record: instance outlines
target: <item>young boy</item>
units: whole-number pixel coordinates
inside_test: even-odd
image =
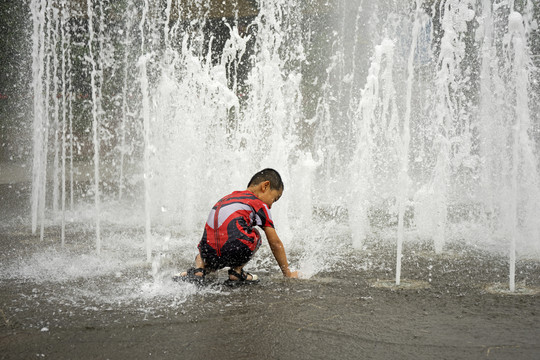
[[[272,169],[265,169],[255,174],[250,181],[245,191],[236,191],[218,201],[212,209],[207,220],[202,238],[198,246],[199,252],[195,260],[197,266],[175,277],[175,279],[194,280],[202,280],[208,272],[212,272],[228,266],[229,282],[258,282],[258,276],[244,272],[243,268],[257,250],[261,244],[261,237],[255,226],[262,227],[265,233],[272,252],[285,277],[298,278],[298,272],[290,270],[283,245],[275,230],[270,210],[273,204],[281,197],[284,187],[282,180],[278,172]]]

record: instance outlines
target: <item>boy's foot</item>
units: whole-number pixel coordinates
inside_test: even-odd
[[[203,268],[192,268],[194,267],[190,268],[186,271],[179,274],[174,275],[173,278],[174,281],[180,281],[197,282],[201,283],[204,279],[206,274],[206,270]]]
[[[225,283],[229,285],[243,284],[247,284],[258,283],[259,279],[257,275],[252,274],[248,273],[243,270],[239,273],[233,269],[228,270],[229,278]]]

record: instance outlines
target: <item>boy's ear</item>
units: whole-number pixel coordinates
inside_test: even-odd
[[[266,180],[268,181],[264,181],[261,183],[261,187],[263,191],[266,191],[269,187],[270,189],[270,181]]]

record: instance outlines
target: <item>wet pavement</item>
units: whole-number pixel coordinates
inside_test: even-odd
[[[9,261],[11,274],[4,268],[0,285],[1,324],[0,329],[0,359],[48,358],[59,359],[127,358],[216,359],[462,359],[536,359],[540,353],[540,300],[539,294],[515,295],[491,293],[486,290],[490,277],[497,276],[489,269],[493,261],[462,258],[458,269],[448,258],[431,259],[432,282],[414,281],[408,278],[422,277],[423,265],[403,271],[408,275],[399,286],[380,286],[382,278],[391,279],[389,272],[376,267],[364,270],[324,271],[307,280],[284,280],[271,270],[258,272],[264,278],[259,285],[232,287],[220,285],[226,273],[220,274],[214,285],[201,288],[152,276],[150,265],[133,263],[129,267],[92,277],[76,276],[55,279],[25,278],[13,274],[14,263]],[[519,264],[532,290],[539,286],[540,270],[537,262]],[[31,251],[11,253],[22,266],[26,257],[33,255]],[[3,233],[1,239],[3,246],[23,237]],[[471,272],[461,267],[467,264],[476,268]],[[420,254],[416,261],[429,261]]]
[[[31,233],[25,215],[26,209],[7,211],[4,207],[3,216],[11,216],[0,227],[0,359],[149,359],[536,359],[540,356],[540,260],[521,258],[516,267],[518,293],[507,292],[508,264],[504,256],[486,253],[465,245],[449,245],[444,254],[436,255],[428,244],[405,243],[401,286],[394,286],[395,246],[372,238],[361,251],[342,246],[332,262],[322,262],[310,279],[290,280],[281,278],[265,244],[249,269],[262,277],[258,285],[231,287],[221,285],[227,272],[221,272],[211,285],[200,288],[190,284],[172,282],[172,273],[190,265],[192,241],[179,234],[172,234],[169,250],[157,253],[152,263],[145,263],[143,245],[132,239],[142,237],[142,233],[129,229],[116,228],[104,233],[104,247],[101,255],[94,254],[92,225],[79,224],[68,228],[65,247],[59,244],[59,227],[48,226],[44,242]],[[297,248],[289,254],[293,267],[302,262],[302,250]]]

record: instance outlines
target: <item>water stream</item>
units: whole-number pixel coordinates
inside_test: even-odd
[[[435,254],[444,253],[448,243],[463,242],[490,251],[509,253],[509,289],[514,291],[516,256],[540,257],[540,192],[538,151],[540,146],[539,69],[534,59],[540,9],[532,0],[515,1],[455,0],[299,2],[276,0],[229,2],[211,7],[206,0],[190,6],[178,1],[156,2],[133,0],[87,2],[31,0],[32,84],[35,97],[26,123],[33,128],[31,227],[43,237],[47,227],[61,225],[61,243],[66,243],[65,229],[91,225],[95,232],[95,250],[99,254],[111,235],[103,236],[103,229],[138,229],[143,232],[132,240],[145,245],[141,257],[155,264],[172,236],[192,237],[194,249],[209,209],[222,195],[245,187],[251,175],[263,167],[274,167],[285,181],[285,195],[272,210],[278,232],[288,250],[301,256],[298,265],[309,277],[339,260],[337,249],[362,250],[366,239],[396,243],[396,284],[400,285],[402,256],[408,242],[427,242]]]

